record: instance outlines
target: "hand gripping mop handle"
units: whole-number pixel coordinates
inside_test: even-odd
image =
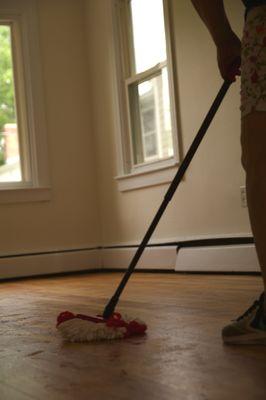
[[[191,161],[211,123],[221,103],[233,81],[235,81],[235,77],[238,73],[239,65],[239,61],[234,67],[229,75],[228,80],[225,80],[216,97],[200,128],[191,145],[174,178],[167,191],[163,201],[156,214],[145,235],[134,256],[115,293],[106,306],[103,313],[103,318],[108,318],[112,315],[119,300],[121,294],[136,266],[147,244],[159,222],[168,204],[171,200]]]

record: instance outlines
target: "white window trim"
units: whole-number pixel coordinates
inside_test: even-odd
[[[27,133],[22,132],[20,145],[22,148],[22,166],[25,178],[24,182],[14,182],[0,183],[0,203],[18,202],[25,201],[45,201],[50,199],[50,178],[48,164],[48,152],[46,122],[45,115],[40,52],[39,43],[38,20],[37,7],[36,0],[5,0],[0,2],[0,21],[11,25],[12,34],[14,34],[16,39],[13,43],[14,77],[17,88],[16,96],[24,97],[22,102],[18,97],[17,102],[18,107],[17,112],[18,124],[23,128],[27,130]],[[23,156],[29,159],[27,163],[23,158]]]
[[[150,163],[145,166],[146,170],[143,169],[137,172],[135,171],[130,174],[120,175],[115,177],[119,185],[119,190],[122,192],[148,187],[169,183],[172,181],[177,171],[177,168],[179,164],[171,159],[161,160],[161,164],[158,166],[154,165],[157,163]]]
[[[131,153],[132,149],[129,123],[127,117],[129,114],[128,106],[123,95],[123,86],[131,83],[137,80],[145,80],[147,74],[160,72],[165,63],[160,63],[156,65],[149,70],[139,74],[133,78],[129,78],[125,80],[125,65],[122,60],[120,47],[122,39],[126,40],[121,24],[118,24],[121,1],[130,1],[128,0],[111,0],[113,31],[113,48],[114,88],[115,125],[116,131],[117,159],[117,176],[115,177],[120,191],[131,190],[170,182],[179,164],[180,160],[179,132],[177,124],[178,108],[177,106],[178,88],[176,72],[174,45],[174,37],[171,4],[170,0],[163,0],[164,6],[165,28],[167,51],[167,57],[171,111],[171,118],[173,134],[173,141],[174,155],[166,159],[148,163],[144,165],[131,165],[132,155]],[[129,62],[129,55],[126,61]],[[128,49],[129,53],[133,49]]]

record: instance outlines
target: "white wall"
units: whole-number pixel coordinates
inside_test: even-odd
[[[115,128],[114,75],[110,0],[38,0],[40,40],[52,187],[52,199],[46,202],[3,204],[0,208],[1,231],[0,236],[0,255],[36,252],[138,242],[142,237],[168,186],[164,185],[121,193],[114,178],[117,173],[116,133]],[[240,204],[240,188],[244,183],[244,176],[240,163],[240,148],[239,84],[234,84],[183,182],[156,231],[153,240],[161,242],[199,236],[250,234],[250,229],[247,212]],[[221,83],[215,60],[215,49],[205,28],[187,0],[173,1],[174,7],[177,64],[178,70],[181,135],[185,152],[188,147]],[[226,0],[233,26],[240,32],[243,21],[243,9],[240,1]]]
[[[99,223],[96,191],[95,158],[90,115],[91,94],[89,86],[87,47],[85,31],[84,0],[38,0],[40,44],[42,61],[49,152],[52,187],[52,200],[45,202],[10,204],[1,204],[0,211],[1,228],[0,235],[0,255],[7,254],[47,251],[58,249],[81,248],[99,245]]]
[[[153,241],[175,240],[179,238],[202,236],[250,234],[247,210],[241,207],[240,196],[240,186],[244,185],[244,175],[240,162],[240,142],[239,82],[230,91],[221,108],[186,176],[155,233]],[[113,79],[114,71],[112,48],[111,0],[87,0],[87,26],[93,106],[93,133],[96,140],[96,151],[98,166],[99,197],[102,243],[106,245],[136,242],[140,240],[162,199],[167,187],[163,185],[121,193],[114,178],[117,174],[116,163],[116,155],[115,109]],[[181,130],[184,151],[186,151],[222,82],[217,69],[215,48],[207,31],[188,0],[173,0],[174,10],[177,67],[179,86],[179,99]],[[226,5],[233,25],[237,32],[241,33],[243,21],[243,8],[240,1],[227,0]]]

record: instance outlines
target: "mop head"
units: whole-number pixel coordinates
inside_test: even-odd
[[[106,319],[100,316],[93,317],[81,314],[74,314],[68,311],[66,311],[59,314],[56,326],[65,340],[72,342],[85,342],[99,340],[110,340],[127,338],[133,336],[142,335],[146,332],[147,328],[146,324],[138,319],[130,319],[127,317],[122,318],[121,314],[115,312],[110,318]]]

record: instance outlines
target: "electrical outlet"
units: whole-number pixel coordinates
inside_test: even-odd
[[[243,207],[247,207],[247,203],[246,188],[245,186],[241,186],[240,188],[241,200],[241,206]]]

